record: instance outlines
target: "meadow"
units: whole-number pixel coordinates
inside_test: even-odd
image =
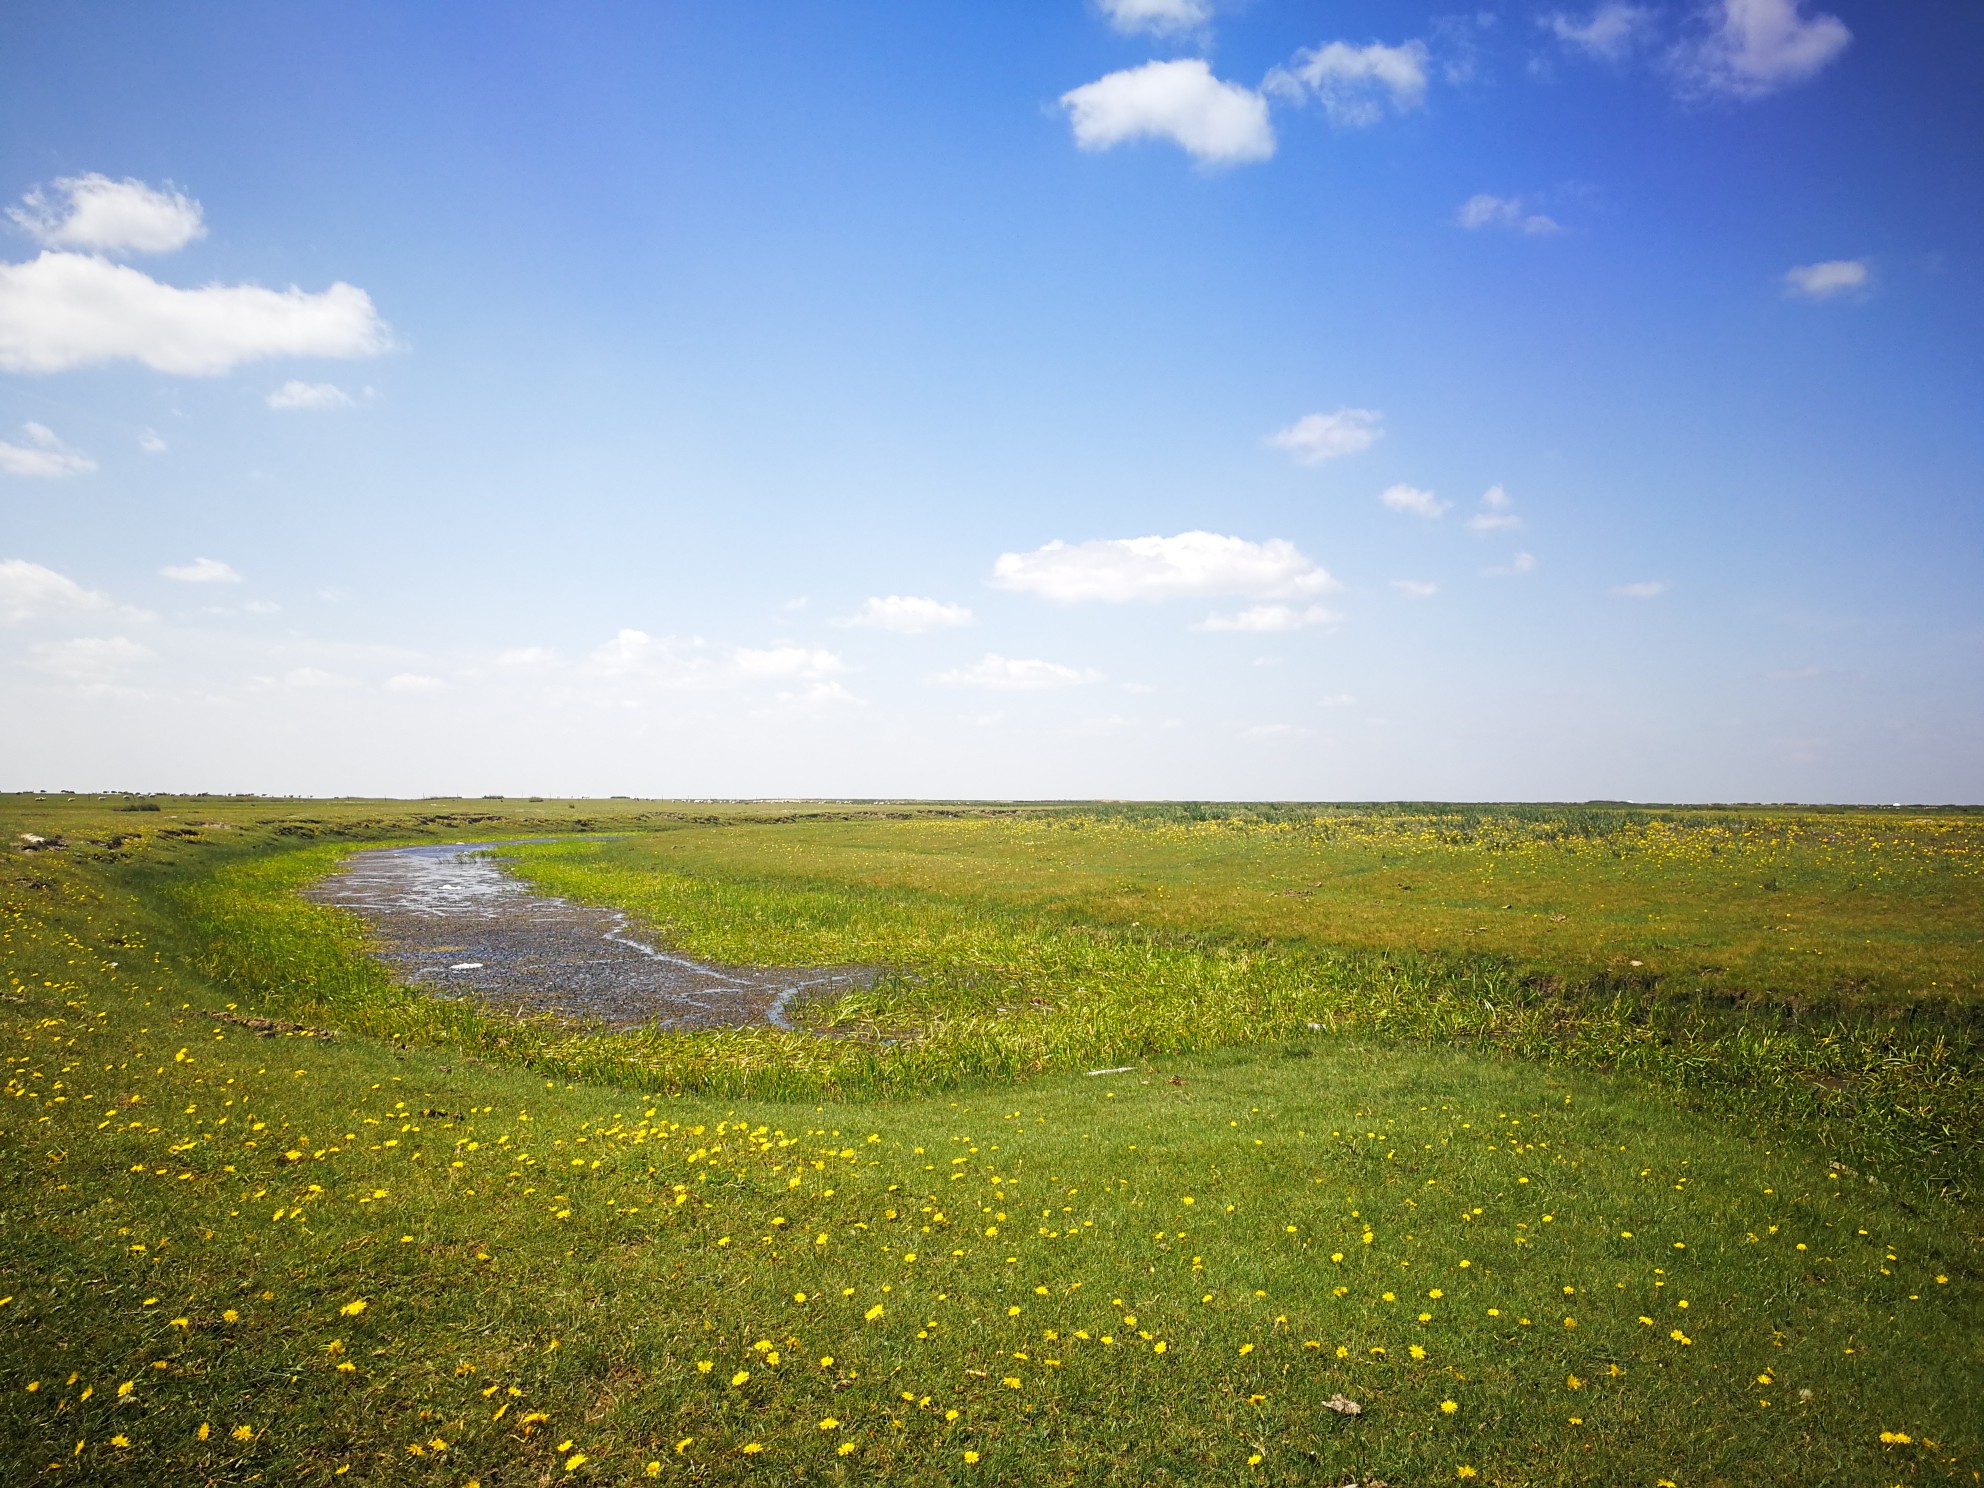
[[[98,1483],[469,1482],[1548,1483],[1976,1482],[1984,1464],[1974,1103],[1978,819],[1955,814],[1274,812],[657,806],[653,803],[70,801],[0,802],[5,830],[61,839],[0,866],[0,1033],[9,1061],[0,1135],[0,1434],[17,1477]],[[657,1039],[499,1016],[398,988],[366,955],[362,927],[293,893],[357,844],[560,834],[579,838],[503,850],[545,888],[627,906],[652,933],[712,958],[881,967],[873,989],[806,1008],[806,1034],[751,1029]]]

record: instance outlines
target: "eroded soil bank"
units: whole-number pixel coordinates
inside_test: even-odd
[[[381,957],[409,982],[451,997],[474,997],[511,1011],[555,1013],[615,1027],[646,1025],[681,1030],[766,1023],[791,1028],[787,1007],[800,994],[858,985],[870,974],[859,969],[736,967],[702,962],[655,947],[631,935],[624,913],[534,893],[485,854],[500,843],[459,843],[357,852],[340,872],[305,891],[314,901],[350,909],[368,922]]]

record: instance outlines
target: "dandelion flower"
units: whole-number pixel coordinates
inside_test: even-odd
[[[730,1383],[732,1387],[742,1387],[751,1377],[749,1371],[739,1369],[732,1377]]]
[[[368,1304],[365,1299],[358,1299],[344,1304],[339,1310],[341,1316],[355,1316],[364,1312],[367,1308]]]
[[[966,1449],[963,1453],[963,1460],[968,1464],[976,1464],[980,1459],[980,1455],[976,1450]]]
[[[1463,1464],[1456,1468],[1456,1477],[1466,1479],[1471,1479],[1477,1476],[1476,1470],[1470,1465]]]
[[[825,1431],[832,1431],[838,1429],[840,1423],[837,1418],[827,1417],[818,1421],[818,1429]]]
[[[754,1441],[745,1444],[741,1449],[744,1454],[753,1455],[760,1453],[764,1450],[762,1443]]]
[[[1443,1414],[1453,1414],[1457,1412],[1458,1406],[1454,1400],[1448,1399],[1441,1402],[1439,1408]]]

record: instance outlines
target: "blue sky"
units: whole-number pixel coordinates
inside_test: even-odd
[[[15,5],[0,66],[0,654],[1,786],[395,793],[1975,801],[1984,796],[1984,296],[1984,11],[1810,0],[1485,5],[1033,1],[1020,5]]]

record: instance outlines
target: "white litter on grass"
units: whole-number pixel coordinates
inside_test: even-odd
[[[455,971],[460,971],[483,968],[484,963],[477,961],[470,961],[451,965],[448,970]]]
[[[1132,1066],[1119,1067],[1091,1070],[1085,1073],[1090,1076],[1100,1076],[1134,1072],[1136,1067]]]

